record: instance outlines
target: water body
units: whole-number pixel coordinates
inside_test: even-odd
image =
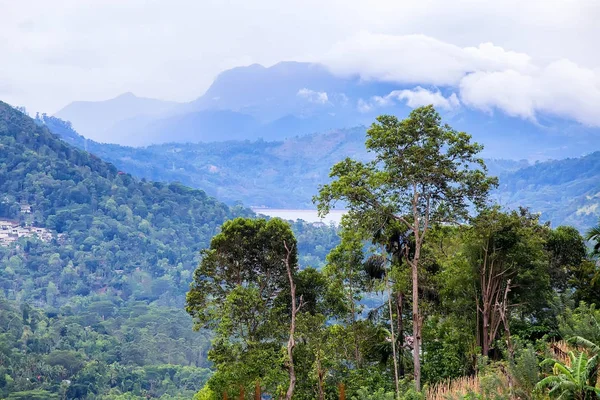
[[[281,209],[259,208],[251,208],[255,213],[265,215],[271,217],[277,217],[286,220],[294,220],[300,219],[309,222],[322,222],[326,224],[333,223],[337,225],[340,223],[342,215],[346,214],[346,210],[331,210],[329,214],[324,218],[319,218],[317,210],[297,209]]]

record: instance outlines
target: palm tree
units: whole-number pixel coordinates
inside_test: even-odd
[[[596,256],[600,255],[600,223],[594,227],[591,228],[586,234],[586,240],[590,241],[591,240],[595,242],[592,253],[592,255]]]
[[[546,359],[541,364],[542,366],[549,365],[553,365],[553,375],[548,376],[540,381],[536,386],[537,389],[541,389],[550,388],[549,395],[560,400],[590,400],[600,398],[600,388],[596,387],[596,382],[598,374],[598,353],[590,358],[583,352],[575,353],[571,350],[569,353],[570,365],[554,359]]]

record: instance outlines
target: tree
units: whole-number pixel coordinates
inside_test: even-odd
[[[545,248],[545,239],[548,235],[549,228],[539,224],[539,216],[530,214],[526,209],[504,213],[495,207],[481,212],[474,220],[466,248],[477,282],[477,305],[478,319],[481,323],[481,331],[478,323],[477,339],[481,341],[482,355],[487,356],[496,338],[500,327],[504,328],[510,355],[511,353],[509,318],[515,303],[519,303],[522,308],[541,309],[550,290],[549,262]]]
[[[414,253],[405,252],[405,258],[412,270],[413,342],[415,387],[420,391],[420,349],[422,318],[419,308],[419,273],[421,249],[430,225],[446,222],[457,222],[467,216],[469,204],[483,205],[489,191],[498,181],[488,176],[484,161],[476,156],[482,150],[482,146],[471,142],[471,136],[442,124],[440,116],[431,105],[414,109],[406,120],[400,121],[395,116],[381,115],[367,132],[366,148],[376,155],[372,162],[362,163],[348,158],[333,166],[330,175],[334,180],[329,184],[322,186],[315,200],[321,215],[326,214],[337,201],[346,201],[350,217],[364,222],[373,233],[393,221],[399,221],[414,237]]]
[[[214,329],[216,336],[208,356],[214,363],[217,371],[208,384],[217,394],[234,386],[254,387],[256,379],[261,379],[275,391],[280,380],[281,365],[278,361],[285,334],[285,325],[289,320],[288,359],[288,369],[291,391],[293,392],[294,370],[293,357],[295,325],[295,315],[298,311],[295,293],[296,288],[295,279],[297,272],[297,244],[289,225],[281,220],[275,219],[271,220],[238,218],[223,224],[221,232],[212,238],[210,248],[203,252],[203,259],[194,274],[194,279],[187,295],[187,311],[194,319],[195,329],[205,328]],[[291,294],[291,310],[289,307]]]
[[[586,258],[586,249],[584,240],[580,233],[574,227],[566,226],[560,226],[549,232],[548,238],[546,244],[546,248],[549,252],[550,260],[550,275],[552,287],[562,292],[566,290],[569,282],[573,277],[574,271],[579,269]]]
[[[295,249],[294,244],[288,244],[284,238],[284,246],[286,251],[285,258],[283,259],[288,277],[289,283],[291,303],[290,318],[289,339],[287,345],[289,384],[286,394],[286,400],[291,400],[293,395],[296,384],[296,376],[293,351],[296,346],[295,336],[296,328],[296,321],[298,313],[304,304],[302,295],[297,302],[296,293],[296,289],[297,287],[294,278],[296,270],[296,264],[292,265],[292,261]]]
[[[353,331],[354,351],[354,363],[359,369],[362,364],[362,357],[360,350],[357,319],[363,307],[358,303],[362,299],[362,295],[367,289],[367,275],[363,265],[365,256],[363,250],[363,244],[360,233],[346,223],[352,223],[344,218],[342,222],[342,227],[340,231],[341,243],[332,250],[327,257],[327,264],[324,269],[324,273],[330,281],[331,291],[337,293],[336,316],[344,318]]]

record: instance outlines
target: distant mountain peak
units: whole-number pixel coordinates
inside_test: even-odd
[[[137,96],[132,92],[126,92],[114,98],[113,100],[120,99],[136,98],[140,98]]]

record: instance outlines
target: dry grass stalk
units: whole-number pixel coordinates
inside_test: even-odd
[[[567,366],[571,366],[571,361],[568,354],[569,352],[574,350],[572,346],[562,339],[561,341],[551,343],[550,346],[552,353],[553,358],[561,362]]]
[[[426,392],[426,400],[445,400],[460,395],[465,395],[468,393],[480,393],[480,384],[479,379],[476,375],[471,377],[463,377],[438,383],[430,387]]]
[[[484,394],[483,391],[481,379],[479,376],[466,376],[455,379],[442,382],[432,386],[426,390],[425,395],[427,400],[438,400],[461,399],[468,394]],[[496,376],[500,379],[497,391],[501,394],[507,394],[508,382],[507,377],[504,373],[498,372]]]

